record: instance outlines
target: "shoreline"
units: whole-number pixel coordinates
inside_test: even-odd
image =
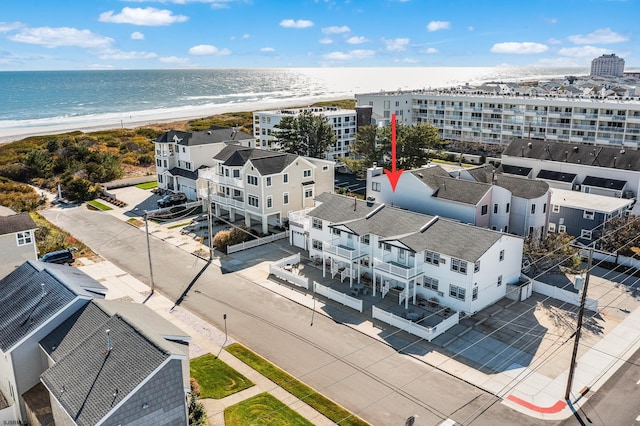
[[[342,96],[321,96],[307,97],[285,100],[273,100],[250,103],[224,104],[217,104],[178,108],[171,110],[156,110],[134,111],[126,114],[120,113],[104,114],[97,117],[90,115],[64,118],[60,119],[26,120],[17,125],[0,126],[0,145],[6,144],[34,136],[42,136],[66,133],[75,131],[90,132],[104,130],[112,130],[121,128],[132,129],[148,125],[198,119],[224,113],[249,112],[287,108],[300,107],[318,102],[336,101],[353,97],[355,95],[346,93]]]

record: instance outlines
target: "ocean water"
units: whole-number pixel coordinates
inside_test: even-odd
[[[359,93],[384,90],[433,88],[495,80],[506,81],[540,79],[568,75],[585,75],[589,70],[582,68],[515,68],[507,67],[485,68],[473,67],[435,68],[302,68],[280,69],[208,69],[186,70],[121,70],[0,72],[0,86],[2,94],[0,105],[0,136],[4,130],[46,127],[53,124],[84,127],[100,123],[122,123],[172,117],[192,117],[225,110],[249,110],[263,109],[298,100],[303,104],[321,98],[347,98]]]

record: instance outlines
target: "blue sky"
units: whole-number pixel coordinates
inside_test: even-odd
[[[141,69],[170,68],[224,68],[358,66],[588,66],[593,58],[605,53],[615,53],[625,59],[627,67],[640,67],[640,45],[637,37],[640,0],[495,0],[487,1],[465,0],[144,0],[1,0],[0,5],[0,70]]]

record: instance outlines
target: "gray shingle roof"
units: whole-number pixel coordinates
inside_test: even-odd
[[[31,217],[27,212],[17,214],[8,216],[0,216],[0,235],[10,234],[24,231],[29,230],[33,230],[37,228],[37,226]]]
[[[577,174],[561,172],[546,170],[542,169],[544,170],[540,170],[536,178],[539,179],[543,179],[552,180],[556,181],[569,183],[574,181],[577,175]]]
[[[102,298],[107,289],[75,267],[27,261],[3,278],[0,282],[0,304],[3,308],[0,312],[0,349],[4,352],[10,350],[22,339],[59,312],[69,303],[78,297],[92,298],[97,296]]]
[[[354,199],[344,196],[326,193],[320,197],[323,204],[308,213],[311,217],[317,217],[331,222],[335,225],[342,224],[358,235],[375,234],[389,241],[397,240],[409,247],[416,252],[430,250],[468,261],[474,262],[504,235],[499,232],[464,224],[451,220],[440,218],[423,232],[419,232],[421,228],[435,217],[413,212],[386,205],[368,218],[367,215],[382,205],[378,203],[372,203],[368,207],[364,201],[359,201],[355,211],[353,207]]]
[[[473,205],[477,205],[491,188],[491,185],[485,183],[468,181],[449,177],[435,177],[434,179],[438,184],[437,189],[433,196],[438,198],[461,203]]]
[[[174,176],[178,176],[193,180],[196,180],[198,177],[198,172],[196,171],[191,171],[176,167],[174,167],[169,170],[170,174]]]
[[[232,145],[226,147],[213,158],[217,160],[222,161],[224,166],[237,167],[242,166],[250,161],[262,176],[270,175],[282,172],[285,168],[296,160],[299,156],[292,154],[271,151],[254,148],[250,148]]]
[[[41,380],[60,403],[72,419],[79,425],[95,425],[114,407],[125,398],[144,380],[148,377],[171,355],[147,338],[137,329],[119,315],[114,315],[96,329],[66,355],[41,375]],[[109,335],[112,347],[112,351],[107,351],[106,329],[110,330]]]
[[[231,128],[218,126],[212,126],[210,129],[201,131],[188,132],[173,130],[166,132],[156,139],[155,142],[162,143],[175,143],[174,136],[178,139],[178,145],[191,146],[218,143],[238,141],[254,139],[252,135]]]
[[[409,171],[413,175],[425,183],[429,187],[433,190],[437,189],[438,183],[435,179],[435,177],[450,177],[449,173],[440,166],[438,165],[433,165],[431,166]]]
[[[583,180],[582,185],[604,188],[614,190],[622,190],[625,186],[627,182],[620,180],[596,177],[592,176],[588,176]]]
[[[503,152],[504,156],[521,157],[560,162],[564,162],[608,168],[613,168],[627,170],[640,171],[640,150],[635,150],[628,148],[597,146],[567,143],[522,139],[514,139]]]
[[[549,184],[543,181],[501,174],[496,175],[496,180],[495,184],[508,190],[512,193],[513,196],[526,199],[532,199],[541,197],[549,191]]]

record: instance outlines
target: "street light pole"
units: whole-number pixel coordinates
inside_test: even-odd
[[[583,322],[583,318],[586,302],[587,293],[594,251],[593,246],[589,250],[589,255],[584,285],[582,292],[581,302],[579,308],[577,328],[576,328],[574,344],[569,371],[567,385],[565,393],[565,400],[569,401],[573,379],[580,336]]]
[[[151,258],[150,243],[149,237],[148,220],[148,214],[146,210],[145,210],[144,214],[145,228],[147,248],[148,255],[149,271],[151,294],[154,294],[154,282],[152,264]]]
[[[211,189],[210,187],[211,181],[207,179],[207,198],[208,210],[207,208],[208,216],[208,235],[209,257],[210,262],[213,258],[213,247],[212,224],[212,219],[211,196]]]

